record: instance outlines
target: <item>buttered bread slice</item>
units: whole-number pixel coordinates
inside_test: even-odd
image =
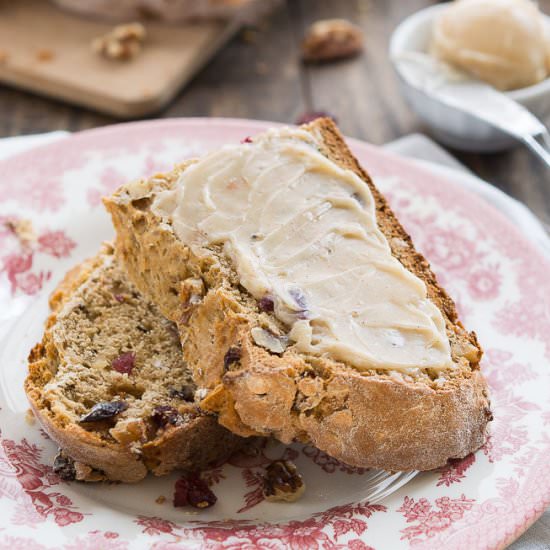
[[[219,414],[219,422],[240,435],[273,435],[286,443],[295,439],[308,442],[351,465],[395,470],[430,469],[475,450],[483,443],[490,414],[486,385],[478,367],[482,352],[474,334],[466,332],[457,317],[456,309],[370,179],[351,154],[333,123],[325,118],[298,129],[276,129],[179,166],[171,173],[126,185],[105,201],[117,231],[116,248],[132,280],[179,328],[186,359],[204,396],[200,406]]]
[[[183,359],[175,325],[163,317],[155,306],[140,295],[114,259],[112,247],[106,246],[101,254],[72,270],[51,297],[51,313],[43,339],[32,351],[25,387],[32,409],[46,431],[61,447],[64,455],[55,464],[64,478],[90,481],[106,479],[128,482],[140,481],[149,471],[158,476],[179,469],[195,471],[229,456],[244,440],[219,425],[214,417],[199,410],[194,401],[195,384]]]

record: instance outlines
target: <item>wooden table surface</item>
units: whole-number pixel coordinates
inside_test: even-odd
[[[376,144],[382,144],[412,132],[430,133],[409,109],[400,94],[387,54],[388,42],[392,31],[401,20],[415,11],[433,3],[427,0],[288,0],[258,28],[235,37],[174,101],[156,117],[212,116],[252,118],[292,123],[305,111],[324,110],[334,115],[345,134]],[[83,109],[0,86],[0,137],[65,129],[73,131],[115,123],[116,119]],[[508,152],[486,155],[451,152],[476,173],[525,203],[540,217],[550,219],[550,183],[547,170],[524,149],[518,148]],[[364,29],[366,37],[365,52],[358,58],[320,66],[306,66],[300,63],[299,52],[300,40],[307,25],[317,18],[344,17],[357,23]],[[539,0],[542,11],[550,12],[550,0]]]

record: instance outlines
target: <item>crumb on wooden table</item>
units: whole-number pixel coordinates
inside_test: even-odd
[[[267,63],[260,61],[256,63],[255,68],[256,74],[261,75],[267,75],[269,72],[269,68],[267,64]]]
[[[259,34],[258,29],[250,27],[246,27],[240,32],[240,37],[243,42],[250,44],[256,44],[259,39]]]
[[[360,53],[363,48],[364,36],[361,28],[347,20],[343,19],[327,19],[314,22],[308,29],[302,43],[302,56],[304,61],[313,62],[324,62],[351,57]]]
[[[55,53],[50,49],[46,48],[42,48],[36,51],[36,59],[41,62],[47,62],[53,60],[55,56]]]

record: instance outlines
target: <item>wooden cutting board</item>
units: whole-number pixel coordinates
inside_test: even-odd
[[[217,21],[172,25],[155,22],[146,22],[147,38],[142,51],[131,61],[108,60],[93,52],[90,45],[93,39],[111,30],[114,24],[79,17],[62,11],[44,0],[0,0],[0,82],[125,118],[139,117],[155,112],[171,100],[174,96],[228,39],[238,28],[237,21]]]

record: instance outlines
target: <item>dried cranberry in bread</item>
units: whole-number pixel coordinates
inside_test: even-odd
[[[417,250],[372,180],[351,153],[333,122],[322,118],[296,131],[287,130],[253,138],[237,148],[234,157],[210,156],[204,161],[190,161],[171,172],[126,185],[105,201],[117,232],[116,249],[131,279],[160,309],[164,315],[178,323],[185,356],[198,386],[206,394],[200,406],[219,414],[219,422],[239,435],[272,435],[284,442],[295,440],[309,442],[350,465],[398,470],[429,470],[445,464],[448,459],[462,457],[482,446],[491,417],[486,383],[478,367],[482,352],[474,333],[467,332],[459,321],[453,301],[439,285],[425,258]],[[383,354],[356,346],[357,354],[344,354],[338,340],[331,349],[322,336],[337,321],[321,316],[308,305],[312,294],[296,288],[285,297],[259,294],[257,290],[287,276],[287,271],[304,280],[306,271],[315,280],[317,268],[297,270],[282,252],[276,265],[264,265],[269,256],[243,256],[243,250],[264,250],[277,232],[277,223],[269,234],[249,234],[250,242],[229,240],[242,233],[242,225],[226,226],[254,199],[254,206],[262,215],[247,209],[245,221],[255,217],[258,227],[264,223],[264,217],[287,216],[294,202],[308,201],[306,185],[317,186],[316,169],[335,177],[360,192],[330,199],[335,208],[347,208],[356,217],[371,215],[369,230],[361,233],[356,224],[349,231],[375,243],[387,272],[394,272],[423,298],[414,305],[413,322],[407,327],[408,303],[374,266],[365,264],[365,271],[382,278],[381,292],[386,293],[369,322],[400,327],[373,336],[369,344],[384,342]],[[294,170],[303,157],[305,179],[293,183],[295,196],[279,196],[278,184],[288,192],[284,171],[290,150]],[[341,287],[339,320],[356,315],[353,293],[358,279],[340,282]],[[294,233],[286,228],[285,238],[301,237],[312,227],[305,222]],[[294,317],[281,315],[283,299],[294,301]],[[394,363],[383,362],[395,352],[408,368],[394,368]],[[248,180],[248,169],[260,171],[262,185]],[[319,219],[327,210],[320,201],[310,219]],[[415,323],[422,319],[422,307],[429,313],[415,336]],[[231,166],[244,162],[243,173],[226,172]],[[228,200],[222,189],[235,189],[235,201]],[[322,253],[327,258],[336,250],[327,245]],[[209,218],[196,218],[207,209]],[[414,363],[417,356],[432,358]],[[215,240],[224,232],[231,237]],[[243,200],[244,187],[251,189]],[[397,313],[390,313],[397,300]],[[286,142],[277,146],[278,137]],[[416,336],[422,345],[415,347]]]
[[[227,456],[244,441],[219,425],[214,416],[201,412],[194,402],[195,385],[183,359],[175,325],[161,316],[157,308],[138,293],[114,259],[112,247],[106,246],[99,255],[70,271],[50,299],[51,312],[42,342],[35,346],[29,357],[29,374],[25,383],[25,389],[34,413],[46,431],[63,451],[53,467],[66,479],[71,477],[88,481],[106,479],[133,482],[140,481],[149,471],[159,476],[177,468],[195,471]]]

